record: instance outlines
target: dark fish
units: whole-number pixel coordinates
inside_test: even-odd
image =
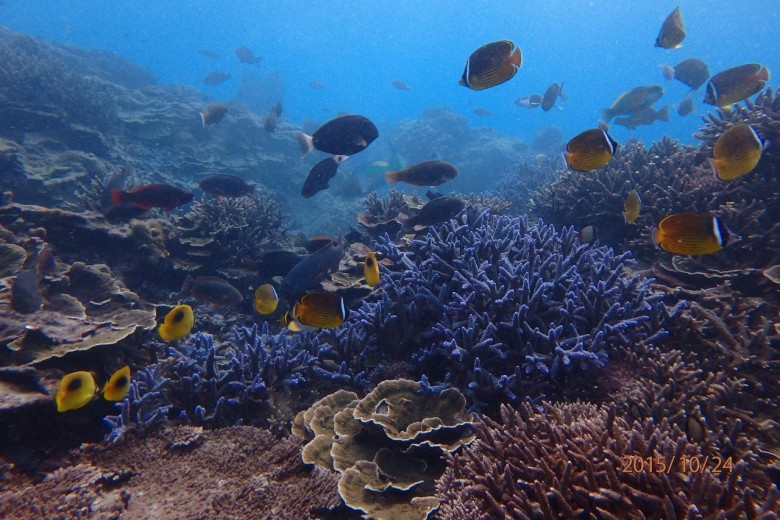
[[[123,222],[127,222],[135,218],[138,218],[147,212],[147,209],[143,208],[131,203],[123,203],[118,205],[113,205],[106,209],[103,213],[104,218],[110,222],[114,223]]]
[[[343,115],[330,120],[322,125],[310,136],[301,132],[297,134],[299,145],[304,156],[314,149],[335,155],[352,155],[361,151],[377,138],[379,134],[375,125],[366,117],[359,115]]]
[[[207,125],[214,124],[218,124],[228,112],[228,106],[222,103],[216,102],[208,105],[200,114],[200,115],[204,129]]]
[[[331,274],[337,271],[344,252],[341,236],[305,258],[291,269],[281,282],[279,292],[289,301],[297,301],[305,292],[323,281]]]
[[[663,219],[652,234],[653,242],[662,249],[670,253],[693,256],[715,253],[741,238],[729,230],[718,217],[703,212],[701,213],[685,213],[671,214]]]
[[[340,164],[349,157],[345,155],[337,155],[324,159],[319,162],[312,168],[303,185],[301,194],[305,198],[309,198],[320,191],[328,188],[330,179],[336,175],[339,164]]]
[[[206,177],[198,181],[199,187],[205,192],[215,196],[234,197],[238,197],[249,194],[255,191],[255,186],[246,182],[243,178],[234,175],[224,174],[215,174]]]
[[[56,266],[56,261],[54,255],[54,249],[49,245],[45,245],[38,255],[36,263],[37,274],[40,280],[53,272]]]
[[[198,51],[198,54],[216,60],[220,58],[219,54],[209,49],[203,48]]]
[[[195,279],[188,275],[182,287],[181,292],[190,294],[200,300],[205,300],[216,306],[228,305],[237,306],[241,303],[243,299],[241,293],[227,281],[217,277],[209,276],[201,276]]]
[[[708,83],[704,103],[719,106],[725,106],[733,104],[748,98],[764,88],[770,78],[769,70],[762,65],[753,63],[727,69],[713,76]]]
[[[203,78],[203,83],[207,85],[216,85],[224,82],[231,78],[231,74],[221,71],[212,71]]]
[[[115,189],[112,190],[112,205],[120,205],[126,203],[130,203],[144,209],[149,209],[153,207],[164,208],[167,212],[178,206],[189,203],[194,198],[192,193],[167,184],[148,184],[133,188],[128,191],[123,191]]]
[[[385,173],[385,178],[388,183],[403,182],[416,186],[436,186],[453,179],[457,176],[458,170],[455,166],[447,162],[438,160],[431,160],[415,164],[398,171],[389,171]]]
[[[664,22],[655,43],[655,46],[668,49],[679,48],[686,35],[684,29],[684,25],[681,17],[680,8],[676,7],[667,17]]]
[[[552,109],[555,105],[555,103],[559,96],[562,96],[562,90],[564,85],[563,81],[560,85],[554,82],[547,89],[544,94],[542,98],[541,106],[543,111],[548,111]]]
[[[236,57],[238,58],[240,62],[248,64],[259,64],[261,60],[261,57],[256,57],[250,49],[244,46],[243,46],[236,49],[235,52]]]
[[[311,253],[318,251],[332,242],[339,240],[335,237],[327,236],[321,236],[319,237],[312,237],[306,240],[305,247],[308,252]]]
[[[279,276],[286,276],[292,268],[304,258],[293,252],[285,250],[275,250],[264,253],[261,263],[258,270],[262,275],[268,278]]]
[[[436,198],[443,197],[444,195],[431,189],[428,189],[425,194],[429,201],[434,199]]]
[[[484,108],[479,107],[479,108],[474,109],[473,113],[479,116],[485,116],[492,115],[492,112]]]
[[[14,280],[11,290],[11,307],[16,311],[23,314],[29,314],[39,310],[43,302],[39,286],[40,278],[35,265],[31,267],[20,271]]]
[[[607,164],[619,147],[618,143],[611,138],[605,129],[598,128],[584,131],[570,140],[567,146],[567,151],[564,155],[567,165],[574,170],[579,171],[588,171],[603,167]]]
[[[392,87],[396,88],[396,89],[405,91],[409,91],[412,89],[411,88],[408,84],[401,80],[392,80],[391,83]]]
[[[459,84],[474,90],[483,90],[503,83],[511,79],[518,71],[522,62],[521,50],[508,40],[501,40],[484,45],[472,53],[468,59],[461,78]]]
[[[697,58],[689,58],[679,63],[673,67],[666,65],[661,66],[663,74],[666,80],[670,81],[676,79],[696,91],[700,86],[706,82],[710,75],[709,69],[706,63]]]
[[[531,95],[516,99],[513,103],[518,106],[529,108],[535,108],[541,105],[544,96],[536,94]]]
[[[264,121],[264,128],[267,132],[271,133],[276,130],[277,122],[277,117],[276,112],[273,107],[266,117]]]
[[[464,209],[465,203],[460,199],[449,197],[438,197],[428,202],[419,210],[418,214],[407,219],[403,224],[403,228],[408,229],[418,225],[424,226],[428,226],[444,222],[454,217]]]
[[[593,241],[595,237],[595,228],[593,225],[589,225],[582,228],[579,232],[579,237],[580,241],[584,243],[588,243]]]
[[[615,118],[614,124],[624,126],[630,129],[634,129],[638,126],[645,125],[650,125],[659,120],[667,122],[669,121],[669,105],[666,105],[658,110],[648,107],[627,117],[619,117]]]
[[[689,95],[678,105],[677,111],[680,116],[686,116],[695,110],[693,103],[693,98]]]
[[[309,81],[309,86],[311,89],[318,90],[323,89],[327,86],[321,82],[317,81],[312,81],[310,83]]]
[[[765,145],[751,126],[746,124],[740,124],[732,127],[718,137],[713,149],[713,158],[709,161],[717,177],[722,180],[734,180],[751,172],[759,162]]]
[[[602,110],[605,122],[609,122],[615,115],[629,115],[640,111],[650,106],[664,95],[664,90],[660,85],[636,87],[621,94],[612,104],[609,108]]]

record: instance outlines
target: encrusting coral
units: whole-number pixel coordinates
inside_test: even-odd
[[[741,479],[750,464],[733,457],[705,458],[697,442],[689,440],[680,430],[664,421],[628,422],[616,415],[615,407],[603,408],[584,403],[543,405],[539,410],[524,402],[517,410],[502,406],[500,423],[489,419],[477,428],[477,440],[449,459],[449,467],[437,484],[438,494],[442,501],[438,514],[441,519],[536,518],[661,518],[670,519],[687,517],[708,518],[723,517],[772,518],[780,505],[780,492],[765,478],[761,483]]]
[[[341,390],[318,401],[296,417],[292,433],[310,439],[302,452],[303,461],[342,473],[338,485],[340,495],[348,506],[367,513],[363,516],[379,520],[424,519],[438,506],[438,500],[432,496],[433,484],[444,470],[442,454],[452,452],[471,442],[476,415],[465,413],[466,402],[463,394],[452,388],[437,392],[412,380],[385,380],[361,400],[354,392]]]

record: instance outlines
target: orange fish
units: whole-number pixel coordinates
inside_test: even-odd
[[[584,131],[570,140],[567,146],[567,152],[563,155],[568,166],[574,170],[579,171],[587,171],[601,168],[607,164],[619,147],[618,143],[611,138],[605,129],[596,128]]]
[[[501,40],[484,45],[472,53],[468,59],[459,84],[474,90],[482,90],[496,86],[509,80],[515,75],[521,66],[522,60],[521,50],[512,42],[508,40]]]
[[[666,217],[659,223],[652,236],[653,242],[662,249],[670,253],[693,256],[715,253],[741,238],[737,235],[733,234],[722,222],[719,218],[705,212],[698,213],[684,213],[672,214]]]

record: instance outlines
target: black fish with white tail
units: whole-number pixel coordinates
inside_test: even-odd
[[[303,185],[301,194],[305,198],[310,198],[320,191],[328,188],[330,179],[336,175],[339,165],[349,157],[345,155],[336,155],[322,160],[311,169]]]
[[[303,157],[315,149],[335,155],[353,155],[363,150],[380,135],[376,127],[368,118],[361,115],[343,115],[330,120],[322,125],[310,136],[300,131],[297,136]]]

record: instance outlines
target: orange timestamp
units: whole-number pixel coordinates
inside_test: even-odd
[[[669,457],[658,455],[651,457],[643,457],[632,455],[621,456],[622,461],[621,472],[626,473],[664,473],[668,474],[675,471],[692,474],[702,473],[707,470],[714,474],[733,471],[734,463],[732,457],[723,458],[718,456],[698,456],[676,455]]]

